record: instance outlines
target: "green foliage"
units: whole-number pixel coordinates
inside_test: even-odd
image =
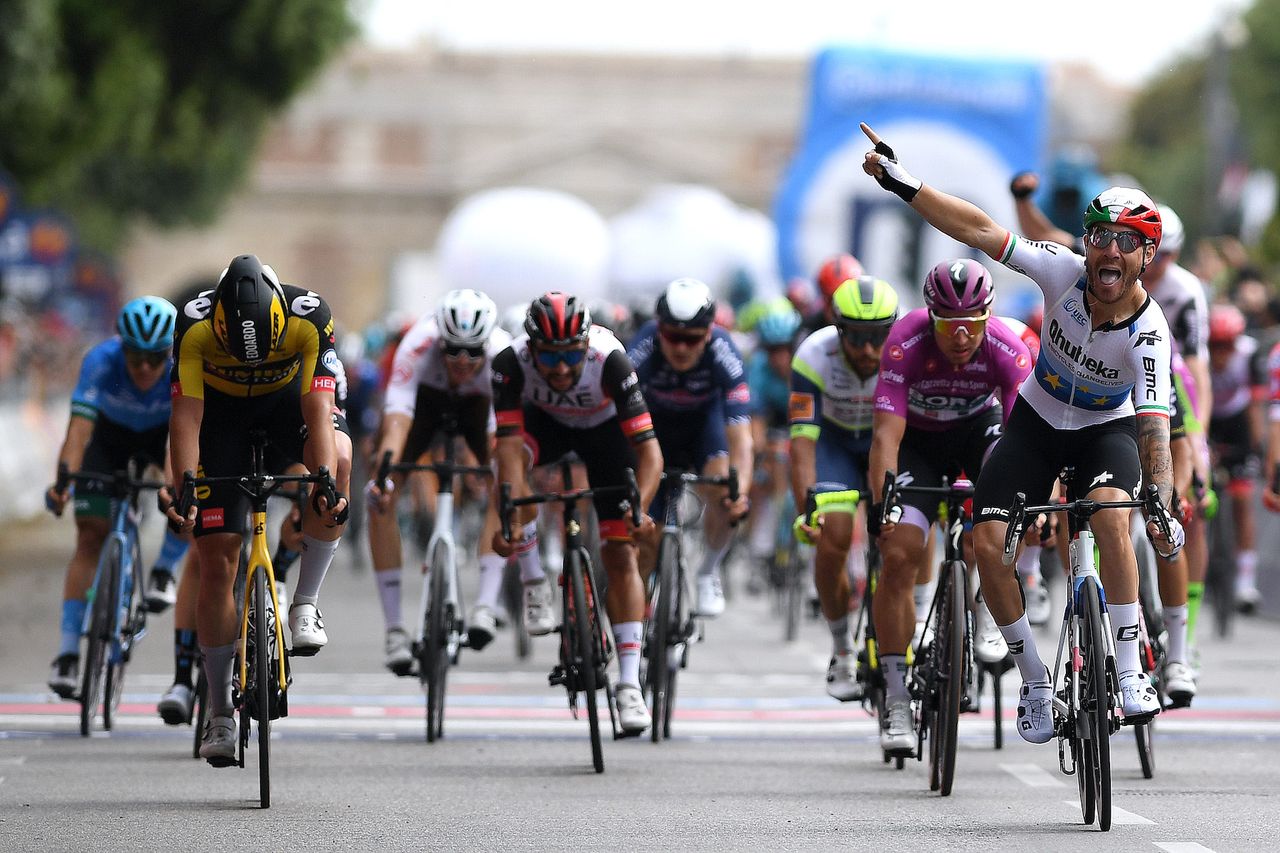
[[[107,250],[117,247],[130,223],[141,217],[163,226],[208,223],[245,174],[270,117],[304,87],[355,31],[345,0],[112,0],[5,0],[0,5],[0,122],[0,164],[16,177],[29,204],[58,206],[73,218],[84,242]]]

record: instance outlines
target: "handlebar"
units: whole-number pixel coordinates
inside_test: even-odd
[[[630,513],[634,526],[639,527],[642,513],[640,496],[634,470],[627,467],[625,474],[625,484],[595,488],[573,489],[554,492],[537,493],[519,498],[511,498],[511,482],[500,483],[498,508],[503,538],[509,542],[512,540],[511,515],[515,509],[522,506],[535,505],[546,503],[560,503],[569,504],[581,499],[613,494],[624,494],[624,500],[620,502],[620,507]]]
[[[175,508],[180,517],[185,519],[196,502],[196,487],[232,483],[253,500],[264,500],[274,495],[287,484],[317,484],[328,496],[330,507],[335,504],[336,486],[327,466],[320,466],[315,474],[291,475],[229,476],[196,477],[193,471],[185,470]]]
[[[1026,516],[1063,511],[1087,518],[1100,510],[1116,508],[1143,508],[1149,520],[1154,520],[1164,538],[1171,538],[1171,528],[1169,512],[1160,500],[1157,485],[1149,484],[1143,498],[1139,500],[1113,501],[1098,501],[1086,498],[1055,504],[1027,506],[1025,493],[1018,492],[1011,508],[1002,557],[1004,565],[1011,565],[1017,553],[1017,546],[1025,530]]]
[[[720,476],[702,475],[688,471],[676,469],[664,471],[661,476],[663,481],[677,479],[686,484],[695,484],[726,488],[728,500],[732,503],[737,501],[740,495],[737,467],[730,466],[726,475]],[[738,522],[734,521],[731,526],[736,527]]]
[[[927,486],[912,484],[898,484],[894,470],[886,471],[882,494],[881,524],[896,523],[901,517],[900,495],[907,494],[935,495],[960,502],[973,496],[975,489],[974,482],[964,478],[958,478],[953,481],[946,477],[942,477],[942,486]]]
[[[410,473],[422,471],[431,471],[445,477],[455,474],[470,474],[486,476],[493,476],[493,470],[486,466],[472,466],[460,465],[449,462],[413,463],[403,463],[391,464],[392,451],[388,450],[383,452],[377,471],[375,482],[379,489],[385,489],[385,484],[392,473]]]

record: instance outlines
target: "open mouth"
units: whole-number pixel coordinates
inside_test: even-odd
[[[1122,274],[1120,270],[1113,267],[1105,266],[1099,267],[1097,273],[1098,283],[1105,286],[1115,284],[1120,281]]]

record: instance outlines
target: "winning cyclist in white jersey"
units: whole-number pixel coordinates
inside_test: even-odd
[[[1043,290],[1046,304],[1041,349],[1034,368],[1021,387],[1005,432],[978,480],[974,504],[974,543],[984,595],[1023,678],[1018,711],[1018,731],[1026,741],[1042,743],[1054,737],[1051,677],[1038,652],[1015,575],[1002,561],[1008,509],[1019,491],[1033,503],[1045,501],[1061,468],[1070,463],[1086,497],[1101,501],[1126,500],[1139,493],[1142,479],[1155,484],[1166,506],[1173,489],[1168,416],[1170,355],[1169,331],[1163,315],[1138,280],[1157,250],[1161,233],[1160,215],[1147,195],[1136,190],[1112,187],[1093,200],[1085,214],[1085,257],[1055,243],[1030,243],[1010,233],[973,204],[922,184],[902,167],[891,148],[863,123],[862,128],[875,147],[865,155],[863,170],[909,204],[934,227],[1034,280]],[[1116,645],[1124,723],[1146,722],[1160,711],[1158,696],[1139,666],[1137,564],[1129,534],[1128,510],[1100,510],[1092,519]],[[1171,519],[1171,537],[1165,540],[1151,520],[1147,529],[1158,552],[1170,557],[1183,546],[1184,534],[1176,519]]]

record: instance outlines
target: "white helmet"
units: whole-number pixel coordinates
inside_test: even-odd
[[[715,302],[709,287],[700,280],[686,277],[674,280],[669,284],[657,303],[655,314],[661,324],[674,326],[692,328],[707,328],[711,326],[715,316]]]
[[[484,347],[497,321],[497,308],[492,299],[483,293],[469,289],[452,290],[444,297],[437,311],[437,322],[441,337],[448,344],[463,347]]]
[[[1157,207],[1160,214],[1163,231],[1159,248],[1162,254],[1175,254],[1181,251],[1184,241],[1184,228],[1180,218],[1169,206],[1160,203]]]

